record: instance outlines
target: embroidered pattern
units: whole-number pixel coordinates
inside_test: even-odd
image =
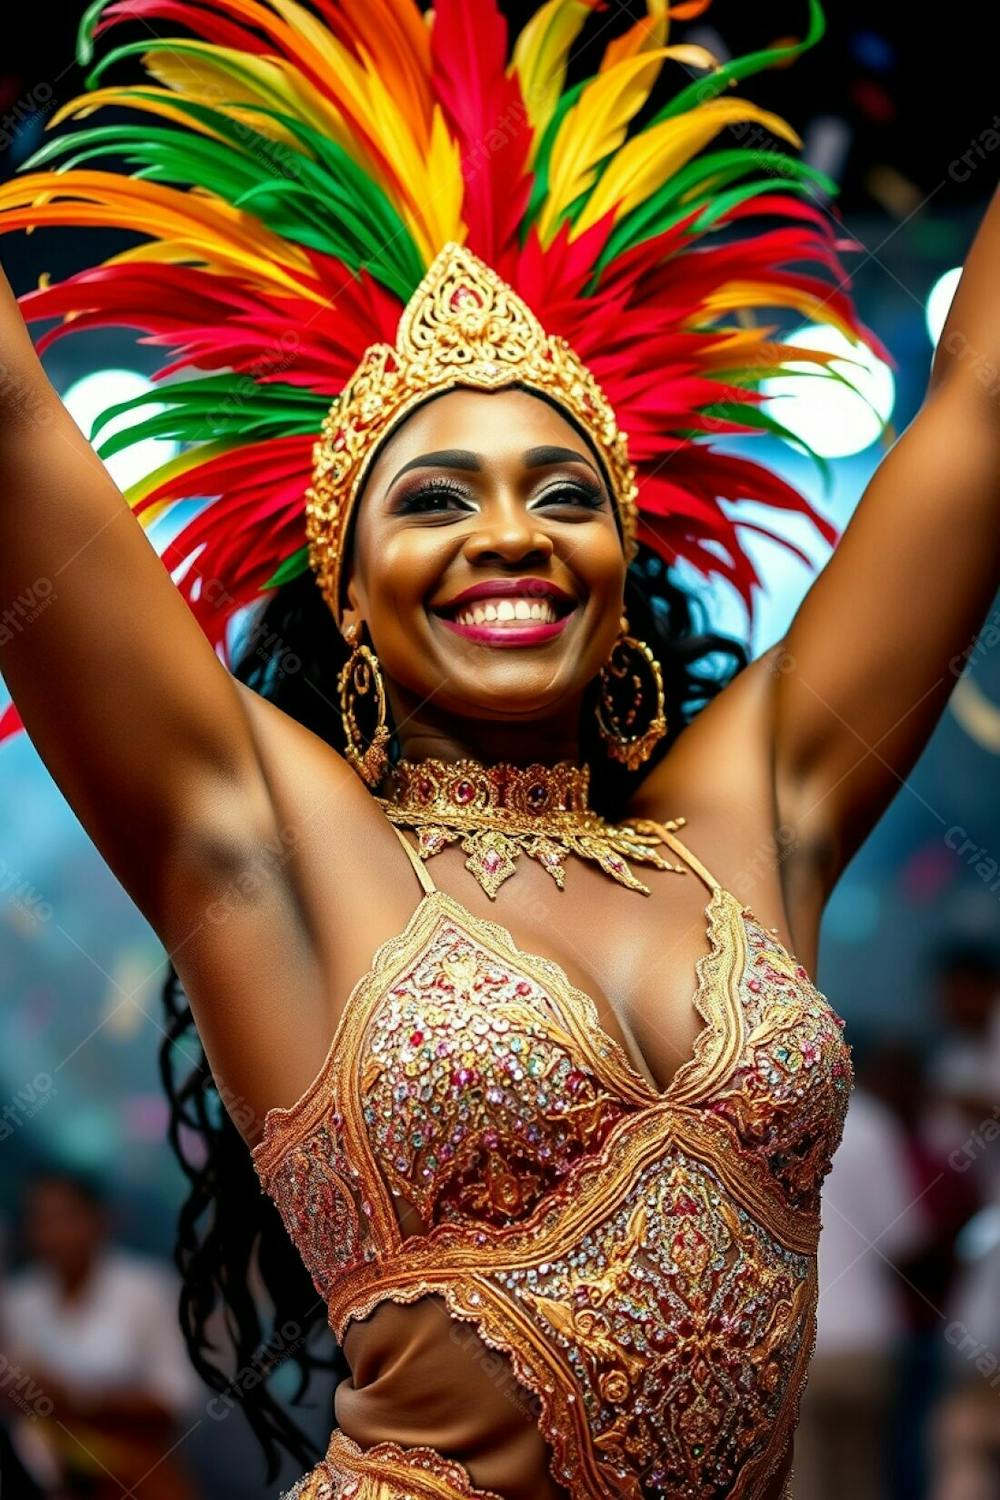
[[[352,996],[324,1067],[296,1106],[270,1112],[253,1160],[324,1300],[337,1335],[387,1298],[406,1303],[439,1292],[455,1317],[472,1321],[484,1342],[508,1354],[516,1378],[538,1395],[555,1478],[578,1496],[749,1500],[764,1493],[793,1432],[815,1331],[819,1189],[841,1135],[853,1073],[841,1019],[780,943],[731,894],[716,886],[706,908],[711,948],[699,962],[695,1004],[706,1023],[692,1054],[661,1093],[640,1076],[618,1043],[601,1028],[594,1004],[552,962],[519,951],[505,928],[474,917],[443,891],[426,894],[403,934],[384,945]],[[426,1232],[402,1240],[392,1195],[413,1204]]]

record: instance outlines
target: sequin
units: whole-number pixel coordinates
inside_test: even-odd
[[[820,1188],[841,1135],[854,1073],[842,1021],[783,944],[725,889],[714,886],[706,911],[712,948],[699,963],[695,1004],[706,1022],[692,1055],[661,1093],[639,1074],[620,1045],[601,1028],[595,1006],[555,964],[518,950],[506,929],[475,917],[446,893],[429,890],[402,934],[382,947],[348,1004],[338,1041],[315,1083],[292,1109],[270,1111],[253,1161],[324,1301],[337,1336],[385,1300],[410,1301],[437,1292],[455,1318],[473,1323],[486,1343],[507,1356],[517,1380],[537,1395],[554,1477],[580,1500],[759,1500],[788,1452],[815,1333]],[[415,1208],[424,1232],[402,1239],[393,1197]],[[301,1500],[330,1495],[318,1479]]]

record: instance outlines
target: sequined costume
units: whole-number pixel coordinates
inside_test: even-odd
[[[554,1479],[575,1497],[650,1496],[752,1500],[763,1495],[789,1449],[814,1337],[820,1186],[840,1137],[854,1073],[841,1019],[776,937],[669,832],[670,847],[707,883],[708,952],[698,961],[695,1006],[705,1023],[691,1055],[661,1092],[643,1078],[599,1022],[595,1004],[552,962],[518,950],[508,932],[438,889],[401,833],[425,892],[403,932],[381,946],[346,1006],[327,1059],[295,1105],[270,1110],[253,1161],[325,1303],[337,1338],[388,1299],[406,1304],[433,1294],[509,1360],[521,1384],[536,1395]],[[337,1496],[478,1495],[464,1471],[431,1450],[359,1449],[338,1431],[326,1459],[290,1491],[299,1500]],[[419,1212],[423,1232],[402,1236],[393,1196],[405,1197]]]

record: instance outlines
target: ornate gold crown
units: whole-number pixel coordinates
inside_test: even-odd
[[[526,304],[497,274],[464,247],[451,242],[438,255],[403,311],[395,345],[373,344],[327,413],[313,453],[313,480],[306,493],[306,532],[309,543],[309,560],[335,618],[340,622],[343,546],[353,509],[376,451],[395,425],[430,396],[458,386],[494,391],[515,384],[535,389],[565,410],[589,436],[603,464],[619,514],[627,561],[635,555],[637,487],[624,433],[619,430],[613,410],[597,382],[564,339],[547,334]]]

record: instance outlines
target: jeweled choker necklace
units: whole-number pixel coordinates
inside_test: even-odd
[[[419,854],[426,860],[457,840],[468,857],[465,864],[492,900],[503,883],[515,873],[517,860],[522,853],[539,862],[562,890],[568,853],[597,863],[604,872],[629,889],[649,895],[651,890],[631,873],[627,858],[662,869],[685,874],[684,866],[673,864],[656,850],[663,842],[655,824],[644,821],[611,825],[589,806],[589,768],[566,761],[521,767],[505,763],[487,766],[471,760],[447,761],[428,759],[417,762],[401,760],[389,771],[378,800],[392,823],[417,831]],[[668,829],[679,826],[679,821],[665,824]]]

